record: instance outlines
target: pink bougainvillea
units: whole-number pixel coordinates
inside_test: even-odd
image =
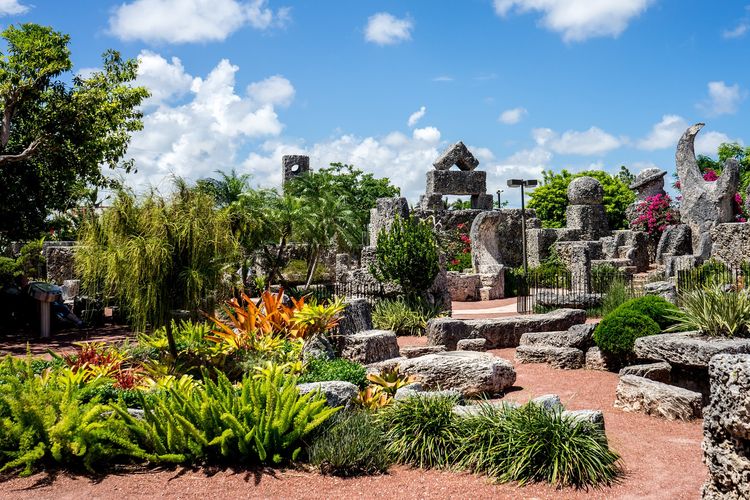
[[[712,182],[718,180],[718,174],[712,169],[707,169],[705,173],[703,175],[703,179],[706,181]]]
[[[447,257],[447,269],[453,271],[461,271],[471,267],[471,240],[468,233],[469,229],[465,223],[458,223],[454,230],[444,234],[441,238],[441,246]]]
[[[747,215],[744,204],[742,196],[740,193],[735,193],[734,199],[735,217],[736,222],[747,222]]]
[[[648,197],[637,205],[635,209],[636,217],[631,223],[631,227],[636,230],[646,232],[652,236],[657,237],[670,225],[677,224],[679,221],[678,213],[673,208],[671,198],[666,194],[659,194]]]

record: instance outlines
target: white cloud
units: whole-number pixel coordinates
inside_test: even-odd
[[[246,95],[239,95],[235,89],[235,75],[239,68],[224,59],[205,77],[193,77],[185,72],[178,60],[173,59],[171,64],[157,54],[148,53],[152,68],[144,74],[139,74],[139,80],[150,78],[152,92],[160,101],[155,109],[145,114],[143,130],[134,134],[128,154],[134,158],[139,174],[132,180],[140,184],[161,185],[172,173],[194,180],[210,174],[217,169],[226,169],[241,162],[237,158],[239,151],[254,140],[278,136],[284,128],[277,115],[275,106],[288,103],[295,91],[284,77],[275,76],[249,86]],[[169,99],[184,92],[188,97],[173,105]],[[158,68],[163,69],[162,78],[152,75]]]
[[[16,15],[25,13],[29,11],[30,7],[26,5],[21,4],[18,0],[0,0],[0,16],[12,15]]]
[[[750,29],[750,6],[745,7],[746,14],[740,18],[737,24],[734,28],[724,30],[722,33],[723,38],[728,39],[742,38]]]
[[[274,11],[267,6],[267,0],[252,0],[248,1],[230,0],[134,0],[116,7],[109,19],[109,31],[122,40],[139,40],[149,42],[184,43],[204,41],[221,41],[226,39],[229,35],[248,24],[257,29],[266,29],[275,25],[282,25],[288,20],[289,8],[282,8]]]
[[[273,140],[266,141],[258,151],[250,153],[243,163],[243,169],[251,172],[266,185],[279,185],[281,181],[281,157],[286,154],[305,154],[310,156],[311,168],[318,169],[326,166],[332,162],[344,162],[355,166],[378,177],[388,177],[393,184],[401,188],[402,195],[415,202],[425,189],[425,173],[432,168],[432,163],[440,152],[437,144],[409,137],[400,132],[392,132],[383,137],[360,137],[350,134],[344,134],[306,147],[301,141],[286,142]]]
[[[494,0],[495,11],[498,15],[507,16],[512,10],[522,14],[533,10],[542,14],[541,24],[548,29],[562,34],[563,40],[567,42],[580,41],[595,37],[606,36],[617,37],[626,29],[631,20],[645,11],[655,0]]]
[[[515,107],[517,108],[507,109],[501,113],[498,119],[501,122],[505,124],[517,124],[527,113],[527,109],[520,107]]]
[[[454,81],[454,78],[448,75],[440,75],[433,78],[432,81],[437,82],[450,82]]]
[[[261,81],[252,83],[248,86],[247,93],[251,97],[257,102],[261,104],[277,105],[286,107],[290,105],[295,95],[295,89],[289,80],[279,75],[275,75]]]
[[[696,154],[701,154],[709,156],[716,157],[717,155],[719,144],[735,142],[742,144],[741,139],[731,139],[724,133],[713,131],[709,131],[707,132],[702,132],[696,137],[695,144],[695,150]]]
[[[653,126],[649,135],[637,142],[637,148],[645,150],[654,150],[670,148],[675,148],[679,139],[688,127],[688,123],[683,117],[676,115],[663,115],[661,121]]]
[[[176,57],[172,57],[171,61],[167,61],[163,56],[147,50],[142,50],[138,57],[139,63],[136,84],[144,86],[150,90],[151,96],[144,105],[157,105],[173,97],[180,97],[189,92],[194,78],[186,73],[181,61]]]
[[[713,116],[736,113],[740,104],[745,98],[747,93],[742,90],[738,84],[728,85],[723,81],[713,81],[708,83],[708,99],[699,104],[699,108]]]
[[[624,141],[596,127],[592,126],[588,130],[582,131],[576,131],[570,130],[560,134],[550,129],[546,128],[534,129],[531,134],[539,146],[545,147],[558,154],[585,155],[597,155],[604,154],[621,146]]]
[[[441,133],[437,128],[429,126],[424,128],[416,129],[413,132],[413,138],[416,140],[422,141],[427,143],[436,144],[440,141]]]
[[[381,12],[369,17],[365,30],[365,37],[366,41],[381,45],[391,45],[406,41],[411,39],[411,32],[413,28],[413,22],[406,18],[400,19],[386,12]]]
[[[740,38],[744,36],[750,28],[750,23],[746,20],[740,22],[736,27],[730,30],[725,30],[722,32],[722,36],[727,39]]]
[[[421,105],[420,109],[411,114],[408,119],[407,126],[411,127],[415,126],[419,121],[426,113],[426,107]]]

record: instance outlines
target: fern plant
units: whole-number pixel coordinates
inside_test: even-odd
[[[34,374],[31,359],[19,360],[8,357],[3,362],[0,371],[0,472],[20,469],[20,475],[29,475],[42,466],[56,465],[70,467],[81,466],[91,471],[117,459],[135,457],[148,460],[149,455],[130,441],[127,426],[109,410],[107,406],[99,403],[98,397],[82,403],[86,391],[107,384],[107,379],[103,377],[89,378],[81,371],[75,372],[67,368],[54,371],[48,370],[39,375]]]
[[[218,371],[215,382],[204,372],[203,384],[181,387],[176,384],[149,398],[143,397],[144,419],[137,419],[131,416],[123,405],[113,405],[114,409],[127,423],[130,430],[138,439],[139,445],[156,456],[179,462],[202,460],[230,460],[248,463],[279,463],[297,458],[302,446],[302,439],[324,422],[340,408],[327,408],[325,397],[318,393],[299,394],[296,377],[287,374],[277,366],[262,371],[260,376],[246,376],[236,388],[225,375]]]

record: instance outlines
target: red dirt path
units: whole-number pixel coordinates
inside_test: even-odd
[[[582,370],[565,371],[535,364],[517,365],[517,388],[507,394],[506,399],[522,401],[548,393],[558,394],[569,409],[603,409],[610,446],[622,455],[627,474],[617,486],[591,491],[558,490],[542,484],[519,488],[513,485],[493,485],[481,476],[462,473],[417,470],[395,466],[388,475],[349,479],[326,477],[313,472],[294,470],[221,470],[191,469],[123,471],[93,478],[64,474],[51,476],[41,473],[29,478],[13,478],[0,483],[0,498],[68,499],[89,498],[238,498],[288,498],[292,499],[335,498],[388,498],[411,499],[425,498],[564,499],[595,498],[640,499],[690,499],[698,497],[708,472],[701,461],[701,422],[671,422],[643,415],[625,413],[612,408],[617,374]],[[401,345],[425,344],[426,338],[400,338]],[[492,351],[492,353],[513,361],[514,348]]]

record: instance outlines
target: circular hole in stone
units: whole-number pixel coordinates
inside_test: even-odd
[[[300,169],[299,165],[297,164],[291,166],[290,171],[293,173],[298,173]]]

